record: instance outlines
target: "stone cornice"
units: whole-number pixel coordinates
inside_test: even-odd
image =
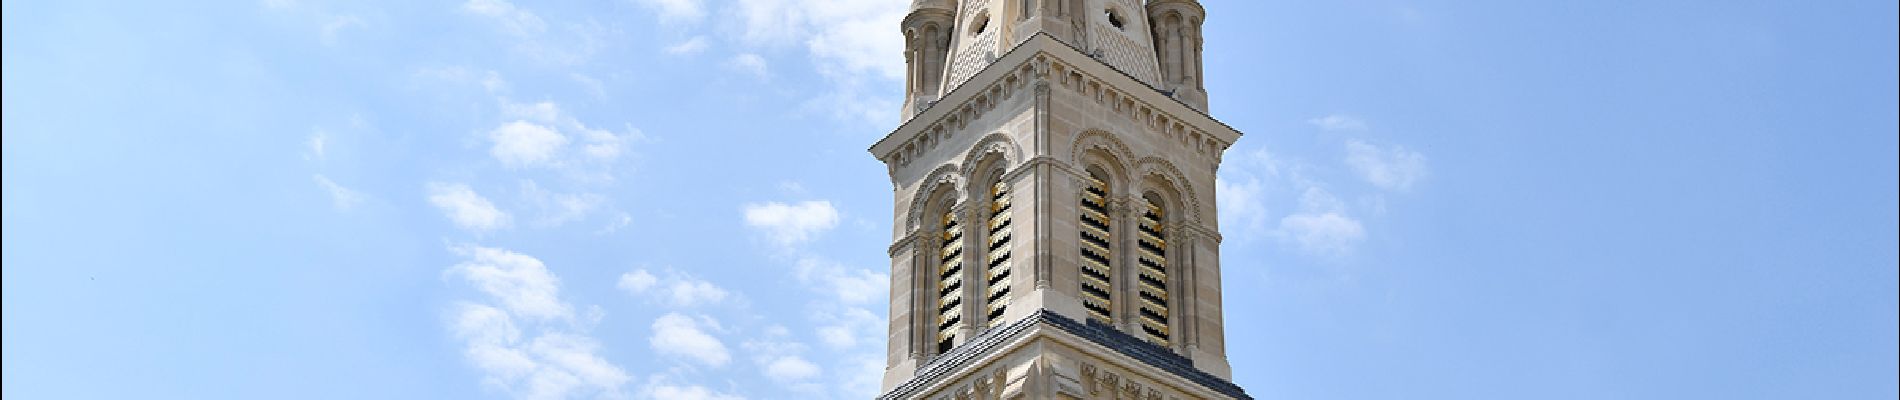
[[[1189,145],[1204,153],[1209,153],[1217,164],[1222,152],[1241,136],[1240,132],[1128,75],[1044,33],[1040,33],[1017,45],[977,74],[940,98],[937,103],[917,114],[872,146],[868,151],[894,169],[907,164],[918,155],[945,141],[940,135],[954,132],[1002,100],[1012,96],[1029,80],[1048,82],[1088,95],[1103,96],[1105,86],[1116,103],[1110,107],[1143,123],[1145,129],[1190,141]]]
[[[917,230],[911,230],[895,241],[887,248],[887,252],[890,257],[896,257],[900,251],[906,250],[908,247],[913,246],[918,239],[919,235]]]
[[[1168,380],[1180,387],[1194,387],[1234,399],[1252,399],[1241,388],[1228,381],[1195,368],[1191,361],[1162,347],[1151,344],[1102,324],[1080,322],[1045,309],[1008,324],[987,330],[963,344],[921,365],[913,378],[877,398],[881,400],[909,398],[932,391],[933,387],[948,383],[952,376],[967,373],[971,366],[988,364],[980,360],[1000,355],[1040,337],[1059,341],[1072,346],[1096,347],[1090,354],[1100,357],[1122,357],[1135,363],[1144,364],[1167,374],[1153,377]]]

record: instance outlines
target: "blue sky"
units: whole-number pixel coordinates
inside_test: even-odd
[[[883,167],[863,150],[895,126],[902,67],[896,28],[906,2],[898,0],[604,0],[537,3],[510,0],[134,2],[5,1],[4,10],[3,396],[16,398],[868,398],[882,368],[890,188]],[[1226,154],[1219,189],[1230,356],[1237,382],[1258,398],[1890,399],[1898,396],[1897,185],[1896,4],[1878,1],[1649,2],[1209,1],[1205,49],[1212,115],[1248,134]]]

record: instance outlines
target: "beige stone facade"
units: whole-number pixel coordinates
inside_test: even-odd
[[[1241,134],[1207,115],[1205,90],[1200,86],[1200,4],[1184,0],[916,0],[903,24],[910,72],[901,126],[869,150],[888,166],[894,189],[889,354],[883,389],[893,398],[1235,398],[1225,353],[1214,179],[1222,154]]]

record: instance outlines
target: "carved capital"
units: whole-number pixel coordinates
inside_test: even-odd
[[[1133,211],[1134,210],[1133,203],[1129,198],[1106,198],[1107,206],[1112,216],[1122,216]]]
[[[1080,381],[1081,379],[1085,391],[1090,395],[1094,395],[1099,394],[1097,375],[1097,371],[1096,367],[1090,364],[1083,363],[1081,367]]]

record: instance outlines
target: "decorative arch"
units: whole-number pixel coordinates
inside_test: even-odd
[[[1091,165],[1101,166],[1110,176],[1110,189],[1116,191],[1127,190],[1131,170],[1127,162],[1134,159],[1128,146],[1108,132],[1097,129],[1090,129],[1079,134],[1072,147],[1071,163],[1080,171],[1085,171]]]
[[[1189,218],[1184,218],[1185,221],[1200,221],[1203,214],[1199,208],[1200,202],[1196,193],[1183,173],[1170,161],[1157,157],[1144,157],[1136,162],[1135,167],[1136,191],[1132,193],[1137,196],[1143,196],[1149,191],[1159,191],[1163,196],[1172,196],[1169,203],[1172,209],[1186,211]]]
[[[988,134],[978,141],[966,154],[961,165],[963,166],[962,175],[967,179],[974,182],[979,180],[980,173],[986,172],[988,167],[1000,162],[1006,170],[1012,169],[1022,161],[1021,149],[1007,134],[1000,132]],[[1001,157],[995,160],[991,157]]]
[[[959,202],[966,197],[959,166],[955,164],[943,164],[928,174],[914,194],[906,218],[906,232],[914,232],[919,228],[930,203],[944,199],[944,196],[937,196],[938,191],[949,190],[948,198],[954,202]]]

